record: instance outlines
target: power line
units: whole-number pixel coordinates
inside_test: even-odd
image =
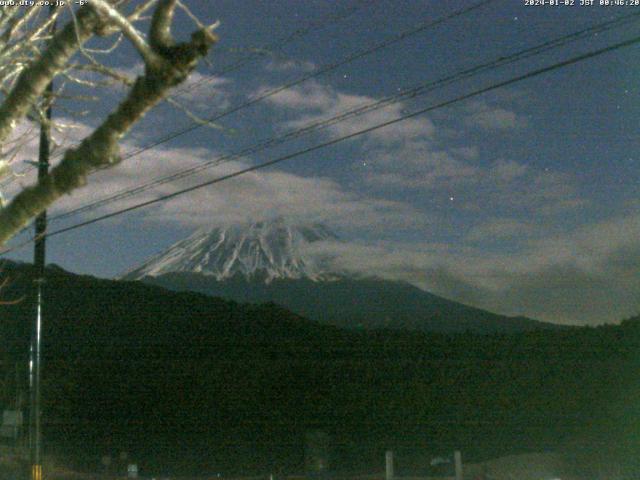
[[[320,20],[309,22],[306,26],[298,28],[289,34],[263,47],[226,67],[211,73],[197,82],[175,89],[172,95],[183,93],[191,90],[195,90],[205,83],[213,81],[216,77],[230,73],[239,69],[259,58],[267,55],[273,51],[280,49],[290,43],[316,30],[324,28],[328,25],[335,23],[347,18],[360,9],[366,4],[366,0],[358,0],[355,4],[337,13],[330,13]],[[5,187],[15,181],[16,176],[0,182],[0,187]],[[30,166],[19,173],[20,176],[27,174],[37,167]],[[60,157],[61,153],[55,156]]]
[[[53,217],[49,220],[55,221],[98,208],[104,205],[142,193],[154,187],[191,176],[201,171],[244,156],[258,152],[270,147],[335,124],[356,116],[376,110],[398,102],[403,99],[418,97],[441,87],[514,62],[529,58],[588,36],[608,30],[636,20],[640,17],[640,12],[621,17],[586,28],[520,51],[467,69],[440,79],[422,84],[409,88],[403,88],[398,93],[370,103],[344,111],[333,117],[309,123],[300,129],[294,130],[278,137],[273,137],[230,154],[226,154],[196,166],[151,181],[110,195]]]
[[[46,238],[71,231],[157,203],[169,200],[175,197],[240,176],[244,174],[262,169],[293,158],[310,153],[389,126],[460,102],[489,92],[501,88],[592,58],[639,43],[640,37],[636,37],[600,49],[576,56],[504,81],[499,82],[494,84],[457,97],[416,111],[392,120],[375,125],[341,137],[324,142],[320,144],[255,165],[184,189],[113,212],[63,228],[47,233]],[[32,239],[22,244],[1,253],[7,253],[33,241]]]
[[[205,119],[207,123],[213,123],[227,116],[254,105],[281,92],[336,69],[342,66],[377,52],[392,45],[453,19],[476,10],[497,0],[482,0],[467,7],[460,9],[431,21],[425,22],[394,35],[381,42],[370,47],[359,50],[337,62],[326,64],[314,71],[282,85],[257,95],[245,102]],[[138,155],[152,148],[203,127],[203,123],[194,122],[186,128],[172,133],[128,153],[121,158],[125,160]]]
[[[482,0],[468,7],[463,8],[432,21],[427,22],[397,34],[373,46],[358,51],[339,61],[325,65],[310,73],[253,97],[247,101],[205,119],[209,123],[213,123],[227,116],[254,105],[264,100],[309,80],[329,72],[354,61],[379,51],[412,36],[478,9],[497,0]],[[183,129],[167,135],[155,141],[126,154],[122,159],[128,159],[161,144],[203,127],[203,123],[192,123],[191,125]]]
[[[371,47],[360,50],[335,63],[328,64],[310,74],[301,77],[293,81],[259,95],[242,104],[227,110],[208,119],[207,122],[213,122],[228,115],[253,105],[263,100],[308,80],[328,72],[353,61],[364,57],[426,30],[473,11],[497,0],[482,0],[472,5],[455,11],[435,20],[420,24],[410,29],[399,33]],[[154,147],[204,126],[202,123],[193,123],[192,125],[182,130],[169,135],[135,150],[123,156],[122,161],[142,153]]]
[[[362,58],[424,31],[481,8],[497,0],[482,0],[470,6],[460,9],[431,21],[422,23],[408,30],[398,33],[375,45],[358,51],[337,62],[326,64],[313,72],[302,76],[297,79],[263,93],[241,104],[226,110],[205,120],[211,123],[243,109],[254,105],[281,92],[356,60]],[[194,122],[189,126],[132,151],[123,156],[121,160],[126,160],[138,155],[152,148],[198,129],[204,124]],[[6,184],[11,183],[12,179]]]

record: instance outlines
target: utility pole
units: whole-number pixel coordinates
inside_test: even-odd
[[[41,343],[42,329],[43,287],[45,279],[45,266],[47,215],[46,209],[35,219],[35,237],[34,256],[36,295],[36,312],[35,321],[32,330],[32,338],[30,366],[30,425],[31,429],[30,438],[30,452],[32,471],[31,480],[42,480],[42,445],[41,422],[41,367],[42,347]],[[42,181],[48,176],[50,144],[50,128],[48,122],[43,122],[41,126],[38,167],[38,182]],[[51,119],[51,106],[48,105],[46,112],[47,121]],[[46,90],[51,93],[51,84]]]
[[[30,402],[29,416],[30,424],[29,444],[30,448],[31,480],[43,480],[42,461],[41,401],[41,366],[42,350],[41,346],[42,326],[43,292],[43,286],[45,279],[45,262],[46,246],[47,210],[36,216],[35,225],[34,264],[35,270],[36,298],[36,314],[34,323],[32,327],[29,370]],[[40,127],[38,170],[38,182],[44,182],[49,173],[49,162],[51,138],[50,121],[52,117],[52,108],[53,82],[50,82],[46,89],[44,98],[47,103],[45,114],[46,120],[42,121]],[[55,7],[52,2],[50,9],[50,15],[54,14]],[[51,34],[55,33],[55,20],[51,28]]]

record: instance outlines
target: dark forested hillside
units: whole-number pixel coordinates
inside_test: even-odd
[[[178,291],[194,291],[239,302],[262,303],[272,301],[310,319],[340,327],[365,329],[384,328],[432,333],[515,333],[543,329],[561,329],[560,325],[535,320],[523,317],[508,317],[446,299],[422,290],[406,282],[392,281],[376,278],[360,278],[342,277],[329,281],[315,281],[308,279],[277,279],[267,284],[260,277],[248,279],[240,275],[220,281],[209,275],[184,272],[173,272],[151,277],[143,277],[144,282]]]
[[[423,468],[426,456],[459,447],[469,460],[528,450],[572,448],[585,452],[606,441],[625,456],[639,445],[629,432],[639,425],[637,409],[625,401],[638,395],[640,319],[626,321],[622,325],[492,336],[423,334],[383,330],[349,331],[308,321],[273,304],[244,305],[192,293],[175,293],[137,282],[117,282],[73,275],[50,268],[45,288],[44,347],[44,417],[47,448],[67,457],[68,461],[93,465],[102,454],[126,450],[148,471],[179,472],[260,472],[302,469],[305,432],[323,430],[332,438],[334,467],[368,471],[378,468],[383,451],[389,447],[398,451],[399,468]],[[35,308],[27,288],[32,284],[28,267],[8,264],[3,273],[12,279],[12,286],[1,293],[6,300],[27,295],[22,302],[0,308],[0,330],[4,352],[4,402],[10,402],[10,374],[16,361],[25,362],[29,319]],[[622,418],[612,414],[612,406],[625,413]]]

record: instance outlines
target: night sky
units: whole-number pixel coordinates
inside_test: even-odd
[[[340,235],[342,242],[317,246],[321,254],[330,254],[338,269],[409,281],[436,294],[501,313],[518,314],[559,323],[591,325],[618,321],[640,312],[640,142],[638,131],[640,112],[640,48],[637,44],[539,75],[283,162],[167,201],[54,237],[48,241],[48,261],[72,271],[104,277],[115,277],[199,228],[284,215],[293,221],[325,223]],[[116,192],[233,153],[262,141],[427,82],[433,82],[600,23],[640,12],[640,6],[579,6],[527,6],[524,0],[497,0],[402,39],[216,120],[216,127],[201,127],[133,156],[114,169],[93,174],[87,186],[51,209],[52,216]],[[212,118],[265,92],[333,65],[406,32],[477,3],[469,1],[333,1],[183,0],[205,24],[219,19],[219,44],[185,86],[178,87],[175,96],[196,115]],[[237,158],[192,176],[50,224],[53,230],[331,140],[467,94],[581,54],[639,36],[640,18],[547,52],[456,81],[421,96],[400,101],[271,148]],[[53,115],[78,127],[56,137],[68,143],[86,134],[123,95],[122,87],[110,87],[91,92],[99,99],[82,105],[70,100]],[[122,144],[125,153],[192,125],[192,118],[166,103],[153,110]],[[136,55],[125,46],[104,61],[130,74],[140,69]],[[176,17],[176,36],[186,36],[194,27],[185,14]],[[33,178],[28,174],[4,189],[8,197]],[[35,143],[16,159],[16,170],[24,168],[22,159],[35,156]],[[30,245],[8,256],[25,260],[32,258]],[[281,42],[295,32],[300,33],[288,42]],[[87,115],[70,117],[84,109]]]

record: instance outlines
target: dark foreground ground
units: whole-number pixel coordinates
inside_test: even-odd
[[[475,464],[464,464],[464,480],[548,480],[552,479],[573,480],[619,480],[629,477],[621,476],[614,466],[606,471],[592,472],[591,476],[576,475],[570,472],[562,456],[552,453],[532,453],[519,455],[511,455]],[[286,475],[274,477],[268,475],[237,477],[224,477],[225,480],[385,480],[385,471],[364,475],[328,475],[321,477],[307,477],[303,475]],[[114,480],[128,478],[122,475],[113,475],[81,473],[52,468],[45,472],[45,479],[50,480]],[[21,480],[30,478],[22,468],[22,476],[16,465],[0,465],[0,480]],[[440,476],[396,476],[396,480],[453,480],[453,477],[443,471]],[[199,477],[153,477],[142,475],[140,479],[149,480],[153,478],[157,480],[221,480],[219,476],[209,477],[205,476]]]

